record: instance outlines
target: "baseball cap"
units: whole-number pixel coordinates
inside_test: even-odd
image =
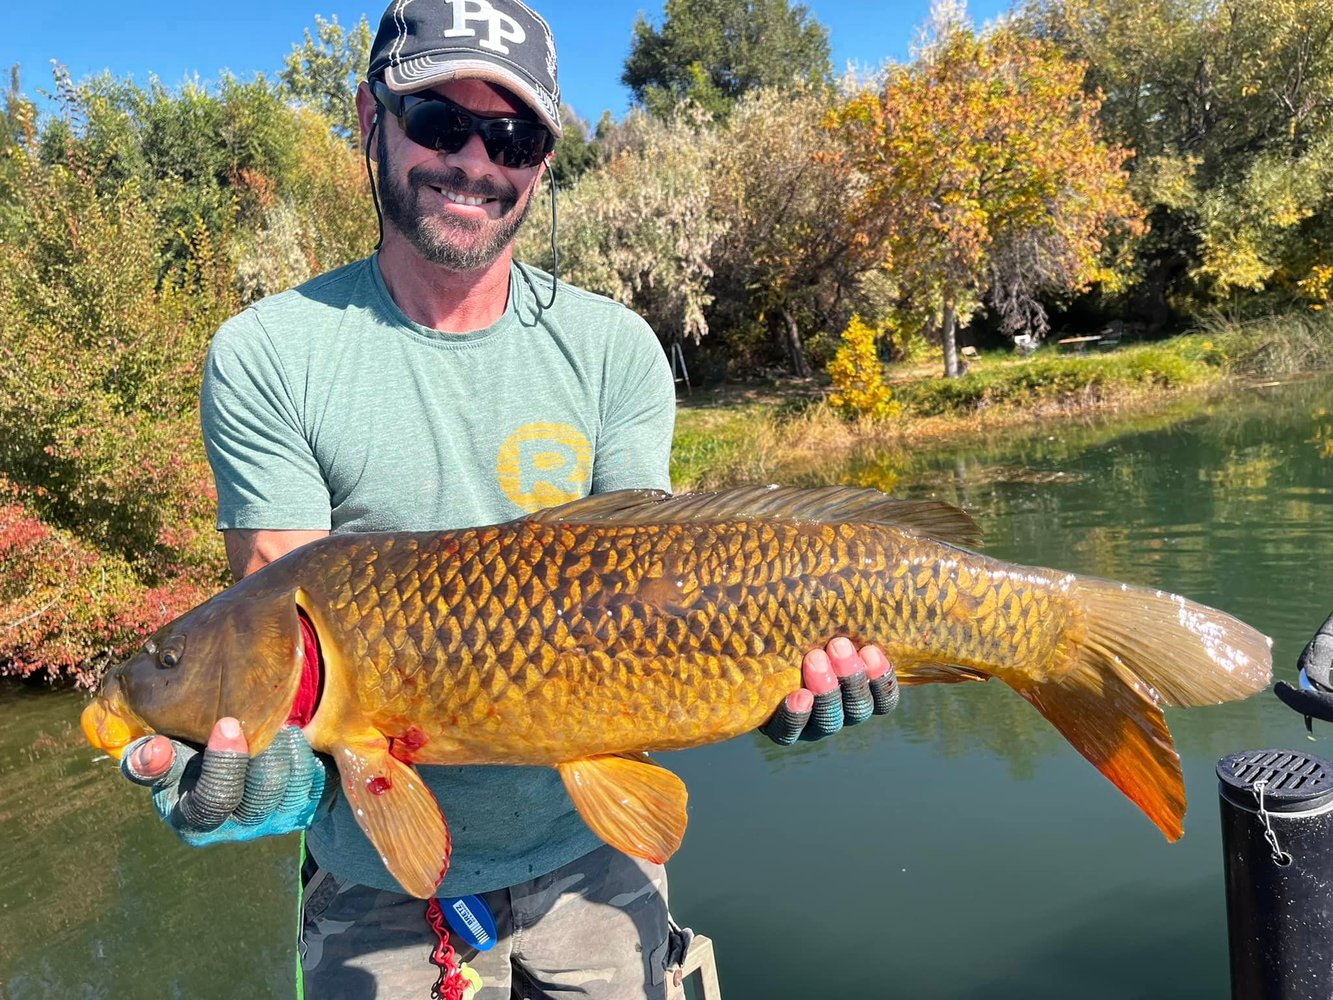
[[[547,22],[519,0],[394,0],[382,17],[370,51],[368,78],[382,77],[391,91],[398,94],[414,93],[453,79],[476,78],[503,86],[532,108],[544,125],[557,137],[561,134],[555,44]]]

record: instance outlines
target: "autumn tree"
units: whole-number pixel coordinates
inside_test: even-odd
[[[318,110],[284,101],[270,81],[223,78],[217,85],[141,86],[104,75],[77,83],[57,67],[51,113],[43,115],[12,78],[0,120],[0,571],[0,619],[16,626],[0,634],[0,674],[73,671],[89,682],[108,655],[190,607],[224,580],[227,564],[213,521],[211,481],[198,432],[198,393],[203,355],[214,330],[253,298],[365,254],[375,242],[375,222],[361,160]]]
[[[604,163],[582,175],[570,190],[559,193],[559,271],[561,279],[620,301],[643,315],[662,338],[699,340],[710,330],[706,310],[713,300],[708,290],[713,246],[729,223],[709,211],[716,134],[704,125],[705,116],[695,108],[663,121],[636,111],[603,139]],[[549,270],[552,266],[549,244],[549,195],[543,187],[518,238],[517,257]]]
[[[1328,275],[1333,272],[1333,3],[1315,0],[1027,0],[1017,27],[1059,45],[1068,55],[1088,64],[1087,90],[1106,95],[1100,113],[1110,138],[1134,148],[1133,192],[1148,211],[1152,233],[1140,249],[1148,304],[1159,321],[1167,317],[1168,304],[1189,311],[1218,302],[1295,299],[1323,305],[1330,301]]]
[[[632,91],[635,102],[656,115],[670,114],[684,101],[689,101],[717,117],[723,117],[742,94],[763,86],[787,89],[797,84],[828,83],[831,73],[827,30],[815,20],[804,5],[791,6],[787,0],[666,0],[662,22],[656,27],[641,14],[635,24],[631,49],[621,80]]]
[[[855,308],[850,301],[858,277],[878,263],[868,251],[881,234],[874,218],[858,219],[846,210],[860,191],[861,181],[822,125],[833,100],[826,90],[809,88],[788,92],[766,87],[743,96],[720,131],[712,174],[711,214],[730,223],[714,245],[711,290],[717,299],[713,311],[723,328],[735,330],[757,322],[766,325],[793,373],[802,378],[812,374],[803,339],[813,331],[842,329]]]
[[[1101,259],[1104,239],[1114,230],[1137,227],[1140,215],[1126,188],[1126,151],[1103,142],[1097,120],[1098,100],[1082,91],[1083,65],[1065,58],[1052,43],[1024,38],[1004,27],[979,35],[962,19],[939,19],[915,62],[889,68],[881,85],[852,94],[830,117],[830,125],[868,184],[858,206],[861,219],[891,228],[880,244],[881,258],[914,306],[938,311],[947,375],[959,374],[955,335],[982,306],[990,305],[1007,332],[1045,333],[1047,319],[1041,296],[1075,291],[1106,275]]]

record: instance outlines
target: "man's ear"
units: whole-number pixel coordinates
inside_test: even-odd
[[[359,84],[356,94],[356,106],[361,136],[362,151],[369,150],[372,159],[377,159],[376,151],[373,145],[375,129],[382,127],[383,108],[371,93],[368,81],[363,81]]]

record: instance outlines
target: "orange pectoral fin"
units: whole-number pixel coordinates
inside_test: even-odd
[[[343,740],[331,747],[344,790],[357,820],[392,875],[409,895],[430,899],[444,877],[449,865],[451,842],[448,826],[435,799],[413,768],[390,756],[388,740],[377,733],[360,741]]]
[[[643,754],[625,754],[587,758],[563,763],[557,766],[574,805],[587,825],[607,843],[627,854],[662,864],[679,848],[687,823],[687,793],[683,782],[672,772],[652,762]]]

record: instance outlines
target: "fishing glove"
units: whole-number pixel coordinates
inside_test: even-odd
[[[306,829],[312,822],[325,790],[337,784],[330,780],[333,764],[314,753],[297,726],[283,726],[265,752],[253,757],[239,751],[206,749],[202,751],[173,740],[174,758],[169,770],[156,778],[139,774],[132,765],[135,750],[148,736],[129,744],[121,758],[121,770],[129,780],[151,787],[153,802],[159,814],[180,839],[191,846],[205,846],[214,843],[244,841]]]
[[[849,675],[837,678],[837,686],[823,692],[814,692],[813,702],[808,709],[798,710],[791,705],[792,697],[785,699],[773,717],[759,729],[778,745],[788,746],[798,741],[815,741],[834,734],[846,726],[858,724],[871,716],[889,714],[897,707],[899,695],[894,668],[886,660],[875,671],[876,677],[869,677],[867,669],[863,668]]]
[[[1297,663],[1301,686],[1295,688],[1284,681],[1278,681],[1273,690],[1283,702],[1305,716],[1307,729],[1311,728],[1311,720],[1315,718],[1333,723],[1333,613],[1320,627],[1301,653]]]

